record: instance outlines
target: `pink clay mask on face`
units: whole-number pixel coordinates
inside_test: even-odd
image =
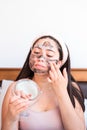
[[[48,72],[50,69],[50,62],[53,62],[57,64],[58,62],[58,58],[52,58],[52,57],[54,54],[54,49],[52,45],[47,41],[46,41],[43,43],[38,44],[38,42],[32,49],[31,56],[30,54],[29,64],[32,71],[36,73],[48,73]],[[46,69],[41,69],[37,68],[34,66],[36,61],[38,61],[38,62],[42,60],[43,61],[45,66],[46,66]],[[44,52],[48,51],[48,56],[47,56],[43,53],[42,52],[42,51],[46,51]]]

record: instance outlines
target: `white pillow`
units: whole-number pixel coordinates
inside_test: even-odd
[[[0,130],[1,130],[1,117],[2,105],[3,100],[7,90],[9,86],[13,81],[11,80],[4,80],[3,79],[2,84],[0,91],[1,92],[0,95]]]
[[[85,118],[86,128],[87,130],[87,99],[85,99],[85,110],[84,114]]]

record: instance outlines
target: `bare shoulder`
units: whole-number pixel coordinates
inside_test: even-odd
[[[12,90],[16,82],[15,81],[11,83],[8,88],[5,95],[4,99],[8,99],[10,96]]]
[[[13,88],[15,84],[15,82],[12,82],[9,86],[4,97],[2,105],[2,116],[6,116],[5,115],[7,112],[9,101],[11,94]]]
[[[79,85],[75,82],[72,82],[72,86],[76,88],[80,91]]]
[[[80,89],[77,83],[73,82],[72,81],[72,85],[75,89],[76,87],[77,92],[78,90],[81,97]],[[80,104],[77,100],[75,96],[74,99],[75,97],[75,104],[76,108],[80,108]]]
[[[83,122],[85,122],[84,118],[84,114],[82,108],[80,104],[76,98],[77,97],[74,97],[75,101],[75,110],[78,115],[80,118],[81,120],[82,118]],[[73,82],[72,81],[73,88],[74,86],[77,90],[77,92],[78,90],[80,95],[80,89],[77,83]]]

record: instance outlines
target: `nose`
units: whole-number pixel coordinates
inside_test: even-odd
[[[41,55],[38,57],[39,61],[45,61],[46,60],[44,56],[42,55]]]

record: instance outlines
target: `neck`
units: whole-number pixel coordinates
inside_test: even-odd
[[[45,87],[46,86],[50,86],[50,84],[47,79],[48,75],[49,74],[41,74],[35,73],[33,79],[39,86],[41,88]]]
[[[46,82],[44,81],[48,82],[47,81],[48,74],[41,74],[35,73],[33,79],[33,80],[37,82],[37,81],[42,82]]]

